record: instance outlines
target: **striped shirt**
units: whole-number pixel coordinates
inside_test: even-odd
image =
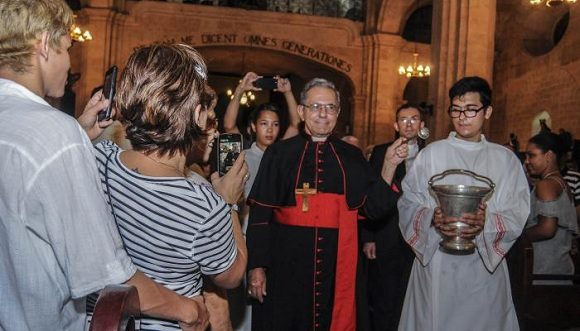
[[[229,207],[221,197],[214,192],[211,186],[197,184],[187,179],[179,177],[152,177],[139,174],[125,167],[119,160],[121,149],[109,140],[96,145],[97,163],[104,191],[113,213],[127,252],[137,267],[152,279],[179,294],[189,297],[200,294],[202,286],[202,274],[209,275],[218,274],[228,269],[236,258],[237,253]],[[171,321],[148,319],[141,319],[141,330],[180,330],[179,325]]]
[[[580,205],[580,173],[572,170],[568,170],[564,173],[563,177],[566,182],[568,185],[574,198],[574,202],[575,206]]]

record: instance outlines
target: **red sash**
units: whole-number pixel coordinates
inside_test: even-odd
[[[356,329],[356,315],[355,292],[357,257],[358,247],[357,240],[357,220],[358,210],[349,210],[344,195],[325,193],[318,193],[308,197],[309,211],[302,212],[302,195],[296,195],[296,206],[279,208],[274,209],[275,219],[281,224],[297,226],[328,228],[335,228],[339,230],[338,235],[337,264],[335,274],[335,288],[331,327],[330,331],[347,331]]]

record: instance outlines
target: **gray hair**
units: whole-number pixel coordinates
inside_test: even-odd
[[[300,100],[301,104],[306,104],[307,94],[309,90],[315,87],[324,87],[333,90],[336,96],[337,104],[339,107],[340,105],[340,94],[339,92],[333,83],[323,78],[315,78],[306,83],[306,84],[300,94]]]

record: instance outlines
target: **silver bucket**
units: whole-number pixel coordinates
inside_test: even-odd
[[[465,213],[473,213],[477,212],[479,204],[488,200],[494,192],[495,184],[488,178],[463,169],[451,169],[431,177],[428,183],[430,191],[436,199],[445,216],[448,217],[460,217]],[[440,245],[443,251],[453,254],[470,254],[474,252],[476,245],[472,240],[460,237],[461,230],[472,226],[462,222],[458,221],[448,224],[455,227],[456,235],[452,236],[445,236]],[[465,175],[486,183],[488,187],[461,185],[433,185],[434,182],[442,179],[449,175]]]

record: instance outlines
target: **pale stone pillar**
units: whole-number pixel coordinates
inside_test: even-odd
[[[496,7],[496,0],[433,0],[433,7],[432,62],[432,75],[429,89],[430,93],[429,100],[434,106],[434,118],[433,139],[440,139],[446,137],[451,129],[451,124],[446,111],[449,105],[448,90],[457,80],[463,77],[476,75],[486,79],[491,85],[493,69]]]
[[[392,124],[394,120],[394,111],[402,100],[401,94],[400,78],[397,71],[401,50],[405,42],[399,35],[379,33],[363,37],[364,51],[365,60],[363,69],[367,74],[364,80],[364,87],[362,91],[366,97],[366,118],[355,118],[355,130],[361,130],[365,134],[359,137],[365,145],[372,143],[381,143],[392,139],[394,135],[394,129]]]
[[[81,23],[83,28],[89,30],[93,36],[93,40],[79,44],[75,44],[75,55],[80,57],[80,61],[75,62],[74,72],[80,72],[83,76],[75,86],[76,100],[76,115],[79,116],[90,97],[90,93],[94,88],[103,84],[104,74],[111,64],[111,48],[114,18],[118,13],[117,8],[125,1],[113,0],[89,0],[86,7],[81,10],[78,14],[77,20]]]
[[[352,111],[352,121],[351,125],[352,127],[351,134],[359,138],[362,147],[367,146],[368,142],[366,137],[367,135],[367,126],[366,121],[368,112],[365,107],[367,98],[367,96],[363,95],[357,95],[353,97]]]

